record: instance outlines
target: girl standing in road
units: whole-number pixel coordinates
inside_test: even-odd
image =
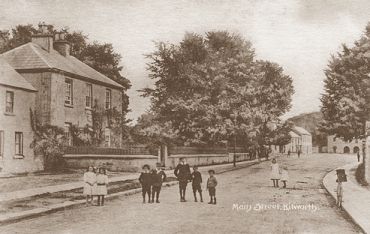
[[[276,159],[274,159],[272,160],[271,171],[271,179],[273,182],[273,186],[275,187],[279,187],[278,182],[280,178],[279,164],[277,163]]]
[[[98,197],[98,206],[103,206],[105,197],[107,194],[107,187],[109,180],[108,182],[108,177],[106,174],[106,169],[104,168],[99,168],[99,172],[97,176],[96,177],[96,184],[97,182],[96,190],[96,194]]]
[[[86,205],[87,205],[93,201],[93,193],[94,187],[96,183],[96,175],[94,171],[92,166],[89,166],[87,170],[84,174],[83,181],[84,179],[84,185],[83,194],[86,195]]]

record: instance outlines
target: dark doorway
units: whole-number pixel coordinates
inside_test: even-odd
[[[345,146],[343,152],[344,153],[350,153],[350,148],[347,146]]]
[[[356,153],[357,154],[360,150],[358,146],[355,146],[353,149],[353,153]]]

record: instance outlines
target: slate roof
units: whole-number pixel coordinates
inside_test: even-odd
[[[13,68],[17,70],[26,69],[55,69],[74,74],[89,79],[112,86],[114,86],[117,88],[122,88],[122,86],[116,82],[102,74],[97,71],[86,64],[82,62],[73,56],[63,56],[53,49],[49,52],[45,50],[41,47],[34,43],[30,42],[6,52],[1,55],[0,56],[6,60]]]
[[[0,84],[13,87],[24,89],[31,91],[37,91],[26,79],[14,70],[4,59],[0,58]]]
[[[311,133],[310,133],[305,129],[301,127],[295,126],[294,125],[293,131],[298,134],[301,135],[311,135]]]
[[[292,131],[289,132],[289,133],[292,138],[299,138],[300,136],[294,132]]]

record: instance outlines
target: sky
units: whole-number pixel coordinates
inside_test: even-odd
[[[154,42],[163,41],[173,43],[178,43],[187,31],[202,34],[211,30],[226,30],[240,34],[246,39],[251,41],[256,52],[257,59],[269,60],[280,64],[283,68],[285,73],[292,77],[295,90],[291,110],[284,117],[290,117],[298,114],[320,110],[320,98],[323,91],[324,70],[327,65],[331,55],[340,51],[342,42],[351,46],[355,40],[359,39],[370,19],[370,1],[366,0],[225,0],[115,0],[0,0],[0,29],[9,29],[18,24],[37,24],[42,21],[54,25],[58,28],[68,27],[73,31],[81,30],[93,41],[112,43],[115,50],[122,55],[123,74],[131,81],[132,87],[128,92],[130,99],[130,118],[136,119],[150,107],[150,101],[141,97],[137,90],[152,86],[153,81],[149,79],[146,70],[147,61],[144,55],[155,50]]]

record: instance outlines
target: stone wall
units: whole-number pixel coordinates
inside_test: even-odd
[[[180,154],[176,155],[172,155],[168,157],[168,163],[166,163],[166,167],[175,168],[176,166],[179,162],[180,158],[185,158],[187,162],[190,166],[193,166],[198,165],[196,166],[209,165],[215,164],[228,163],[229,161],[229,155],[227,154],[199,154],[187,155]]]
[[[77,155],[69,154],[65,154],[64,157],[67,167],[75,169],[87,168],[89,166],[94,166],[98,167],[103,166],[107,167],[111,171],[119,171],[136,172],[141,170],[143,165],[146,164],[150,165],[151,168],[154,168],[156,163],[158,162],[158,156],[146,155],[89,155],[87,154],[83,155],[81,154]]]
[[[33,140],[33,132],[31,127],[30,112],[30,107],[34,107],[36,93],[8,87],[0,86],[0,103],[5,103],[6,90],[14,92],[14,109],[12,114],[5,113],[5,105],[0,105],[1,109],[0,114],[0,130],[3,131],[4,136],[3,143],[3,154],[0,158],[0,165],[2,173],[20,173],[38,171],[43,169],[42,157],[35,156],[30,145]],[[23,136],[23,155],[15,155],[15,132],[22,132]]]
[[[175,168],[178,163],[179,163],[180,159],[181,158],[185,158],[187,162],[190,166],[196,166],[194,165],[200,166],[211,165],[216,164],[229,163],[233,162],[234,153],[228,153],[226,154],[190,154],[184,155],[186,154],[180,154],[168,156],[168,162],[166,163],[166,167],[173,168]],[[250,158],[249,154],[245,153],[236,153],[236,162],[250,160]]]

